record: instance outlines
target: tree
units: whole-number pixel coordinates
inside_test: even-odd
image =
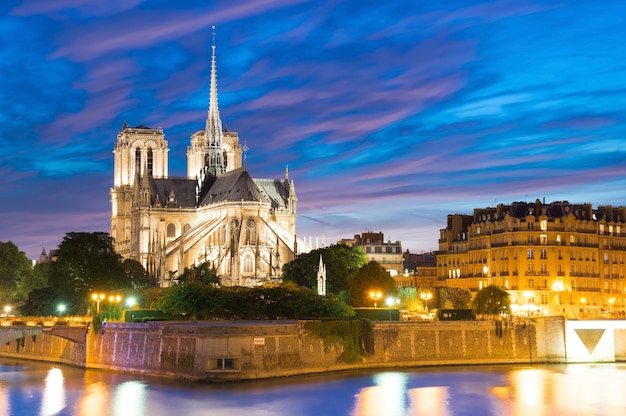
[[[208,262],[195,266],[191,266],[190,268],[186,268],[181,276],[178,277],[179,284],[191,283],[214,284],[219,284],[220,280],[215,269]]]
[[[439,303],[440,308],[451,309],[469,309],[471,302],[471,292],[466,289],[450,287],[441,287],[438,291],[440,302]]]
[[[15,244],[10,241],[5,243],[0,242],[0,303],[10,302],[14,294],[18,287],[20,281],[28,279],[32,271],[32,262],[28,258],[24,252],[20,251]]]
[[[57,261],[54,263],[60,273],[53,273],[52,277],[61,281],[51,281],[50,283],[77,294],[85,295],[92,290],[115,290],[132,286],[126,278],[125,270],[122,264],[122,257],[114,251],[112,239],[107,233],[101,232],[88,233],[84,232],[71,232],[66,235],[56,251]]]
[[[31,291],[48,286],[48,279],[51,272],[50,271],[53,265],[51,262],[38,263],[33,269],[32,272],[22,277],[18,283],[18,285],[14,297],[15,302],[20,304],[26,301]]]
[[[345,245],[332,245],[328,247],[314,250],[308,253],[298,255],[294,260],[284,265],[282,271],[282,277],[284,282],[294,282],[300,286],[312,289],[317,289],[317,274],[321,255],[325,265],[327,274],[327,280],[326,285],[327,293],[333,293],[338,294],[349,289],[351,276],[361,267],[367,263],[366,255],[360,247],[349,247]]]
[[[167,289],[155,306],[159,310],[176,315],[185,315],[195,319],[291,319],[333,317],[346,317],[354,315],[354,311],[334,295],[320,296],[312,290],[292,284],[271,285],[251,288],[245,287],[227,287],[221,288],[196,282],[178,285]]]
[[[153,287],[157,285],[157,282],[155,278],[149,276],[147,272],[141,263],[135,260],[129,259],[125,259],[122,264],[124,272],[127,281],[134,289],[148,287]]]
[[[372,292],[381,294],[380,303],[384,302],[385,297],[390,296],[396,297],[397,292],[395,280],[390,275],[388,271],[375,261],[371,261],[356,271],[352,278],[349,289],[349,299],[352,306],[372,306],[374,301],[370,296]]]
[[[503,313],[507,313],[510,309],[510,303],[509,294],[504,290],[494,285],[490,285],[478,291],[473,302],[473,309],[476,314],[491,315],[495,316]]]

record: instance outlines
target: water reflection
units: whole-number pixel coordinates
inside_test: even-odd
[[[416,415],[442,416],[485,415],[623,415],[626,411],[626,397],[621,394],[626,388],[626,365],[619,364],[518,367],[511,366],[434,368],[406,371],[330,375],[255,382],[214,384],[180,383],[165,380],[23,362],[7,362],[0,359],[0,415],[82,415],[96,416],[225,415],[242,414],[246,416],[293,415],[411,416]]]
[[[56,414],[66,406],[66,402],[63,372],[58,368],[53,368],[48,371],[48,375],[45,379],[41,409],[39,413],[42,416],[50,416]]]

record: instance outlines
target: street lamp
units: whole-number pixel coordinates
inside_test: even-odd
[[[392,315],[392,308],[394,305],[398,305],[400,304],[400,300],[396,298],[390,297],[388,297],[385,302],[389,309],[389,321],[391,321]]]
[[[424,308],[427,313],[428,311],[428,302],[432,297],[432,293],[428,292],[422,292],[420,295],[420,296],[424,302]]]
[[[13,308],[9,305],[7,305],[4,307],[5,315],[8,319],[10,313],[12,309]]]
[[[372,291],[371,293],[370,291],[370,297],[373,299],[374,303],[374,309],[375,307],[376,309],[378,300],[382,297],[382,293],[380,292],[376,292]]]
[[[100,312],[100,303],[103,299],[104,301],[105,295],[101,293],[99,294],[94,294],[93,293],[92,298],[96,303],[96,313],[99,314]]]
[[[66,309],[66,306],[63,304],[59,304],[57,307],[57,309],[59,313],[60,316],[64,316],[63,315]]]
[[[133,297],[128,297],[126,300],[126,305],[130,308],[134,308],[137,303],[136,299]]]

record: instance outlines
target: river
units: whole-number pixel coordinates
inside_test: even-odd
[[[164,379],[82,369],[43,363],[0,359],[0,416],[54,415],[117,416],[160,416],[229,415],[262,416],[277,415],[320,416],[348,415],[359,416],[393,416],[416,415],[440,416],[539,415],[625,415],[626,411],[626,364],[581,364],[567,365],[443,367],[396,371],[358,372],[254,382],[212,384],[181,382]]]

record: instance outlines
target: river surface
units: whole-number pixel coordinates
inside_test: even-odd
[[[158,416],[233,415],[256,416],[282,415],[313,416],[351,415],[355,416],[454,415],[488,416],[493,415],[609,415],[622,416],[626,414],[626,364],[577,364],[569,365],[440,367],[417,369],[413,371],[389,371],[346,373],[252,382],[210,384],[183,382],[98,371],[34,362],[0,359],[0,416],[57,415],[114,416]]]

